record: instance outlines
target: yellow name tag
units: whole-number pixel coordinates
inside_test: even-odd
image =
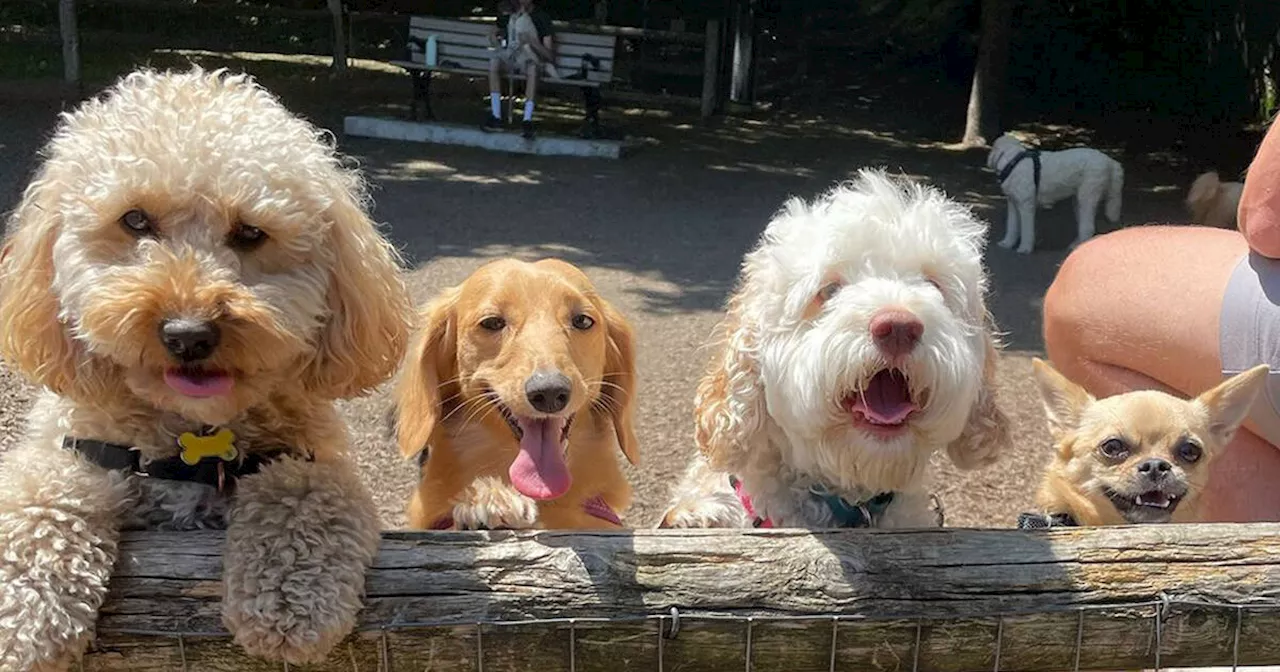
[[[224,461],[231,461],[237,458],[238,452],[234,444],[235,436],[229,429],[221,428],[211,435],[205,436],[190,432],[186,432],[179,436],[178,443],[182,449],[180,456],[183,462],[189,465],[194,465],[206,457],[215,456]]]

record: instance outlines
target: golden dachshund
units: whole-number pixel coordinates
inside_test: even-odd
[[[395,391],[397,440],[404,457],[419,456],[420,482],[408,505],[409,526],[422,529],[581,528],[620,528],[619,513],[630,503],[631,489],[613,452],[618,449],[635,465],[639,449],[632,423],[636,384],[633,331],[624,317],[597,293],[583,271],[562,260],[546,259],[533,263],[504,258],[482,266],[458,286],[447,289],[425,307],[421,328],[409,351]]]

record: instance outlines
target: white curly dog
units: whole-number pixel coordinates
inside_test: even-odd
[[[1033,251],[1035,239],[1035,217],[1037,208],[1049,208],[1058,202],[1074,196],[1076,205],[1077,236],[1071,247],[1075,247],[1094,236],[1097,207],[1105,198],[1105,215],[1110,222],[1118,223],[1121,215],[1121,195],[1124,177],[1123,165],[1097,149],[1081,147],[1057,151],[1042,151],[1028,148],[1012,135],[1004,134],[994,142],[987,158],[987,167],[995,171],[1008,204],[1006,236],[997,244],[1006,249],[1016,248],[1018,253],[1027,254]]]
[[[994,381],[997,353],[992,320],[985,305],[986,275],[982,262],[987,227],[965,207],[931,188],[865,169],[851,183],[839,185],[810,203],[792,198],[770,222],[757,246],[745,257],[736,293],[729,299],[718,353],[696,391],[695,440],[700,451],[673,495],[661,527],[929,527],[939,525],[926,478],[931,456],[943,449],[962,469],[988,465],[1008,440],[1006,418],[995,402]]]

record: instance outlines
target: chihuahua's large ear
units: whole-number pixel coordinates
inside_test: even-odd
[[[1223,446],[1231,441],[1239,427],[1243,423],[1256,400],[1263,389],[1269,373],[1269,367],[1263,363],[1246,371],[1235,375],[1197,397],[1195,401],[1207,409],[1210,419],[1209,430],[1218,446]]]
[[[407,458],[415,456],[427,447],[444,414],[445,390],[456,385],[457,367],[457,328],[456,309],[461,290],[460,286],[445,290],[428,304],[421,313],[419,327],[412,340],[394,390],[397,440],[401,454]]]
[[[334,200],[325,215],[330,221],[328,246],[334,256],[328,291],[329,314],[314,357],[302,376],[307,388],[324,398],[346,398],[360,395],[380,384],[395,371],[405,351],[412,311],[412,303],[402,279],[400,255],[378,230],[365,210],[359,176],[333,167],[329,178]]]
[[[988,315],[985,332],[985,358],[982,379],[977,398],[971,410],[965,427],[958,438],[947,445],[947,454],[959,469],[968,470],[988,466],[996,461],[1010,443],[1009,423],[1006,415],[997,402],[996,387],[996,378],[999,353],[992,320]]]
[[[1078,426],[1083,411],[1096,399],[1081,387],[1068,379],[1047,363],[1034,357],[1032,362],[1035,379],[1040,390],[1051,434],[1056,441],[1073,430]]]
[[[765,411],[764,391],[757,355],[757,334],[744,313],[747,288],[744,284],[728,302],[726,314],[721,324],[721,348],[709,371],[700,379],[695,396],[695,444],[713,466],[721,469],[734,467],[759,439],[762,433]]]
[[[62,225],[56,197],[57,189],[44,167],[27,188],[8,225],[10,235],[0,251],[0,324],[5,325],[0,340],[0,355],[15,368],[36,382],[60,394],[68,394],[77,378],[78,351],[59,315],[59,302],[52,287],[54,276],[53,247]]]
[[[611,416],[620,449],[632,465],[639,464],[640,450],[634,427],[635,404],[637,393],[636,355],[634,332],[627,319],[603,298],[598,298],[608,335],[604,375],[601,395],[605,400],[604,405]]]

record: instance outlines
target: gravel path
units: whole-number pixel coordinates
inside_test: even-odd
[[[997,222],[994,238],[1003,233],[1003,207],[981,152],[960,153],[905,137],[832,122],[779,118],[768,121],[735,118],[712,130],[678,122],[627,121],[645,129],[646,147],[621,161],[502,156],[477,150],[351,139],[343,140],[343,150],[358,158],[376,186],[377,213],[413,264],[411,284],[419,301],[459,280],[484,261],[499,256],[560,256],[583,267],[602,291],[632,319],[638,335],[641,382],[638,425],[643,453],[642,466],[629,470],[637,495],[625,518],[634,526],[651,526],[691,451],[692,392],[709,354],[704,349],[740,259],[774,211],[790,194],[810,196],[864,165],[878,165],[930,180]],[[951,525],[1005,527],[1026,506],[1048,452],[1046,429],[1030,373],[1029,355],[1041,353],[1040,298],[1065,254],[1060,250],[1072,235],[1069,207],[1060,207],[1040,217],[1050,249],[1024,258],[993,246],[987,256],[994,280],[993,309],[1010,345],[1000,371],[1000,391],[1015,425],[1016,449],[987,471],[959,475],[943,464],[935,479]],[[364,475],[376,494],[387,527],[403,525],[403,504],[413,484],[415,469],[400,459],[385,434],[386,393],[344,403]],[[57,106],[43,103],[7,104],[0,135],[0,205],[11,209],[32,165],[34,151],[53,122]],[[1125,221],[1178,220],[1183,178],[1139,157],[1127,164]],[[0,368],[0,451],[17,440],[32,389]]]

